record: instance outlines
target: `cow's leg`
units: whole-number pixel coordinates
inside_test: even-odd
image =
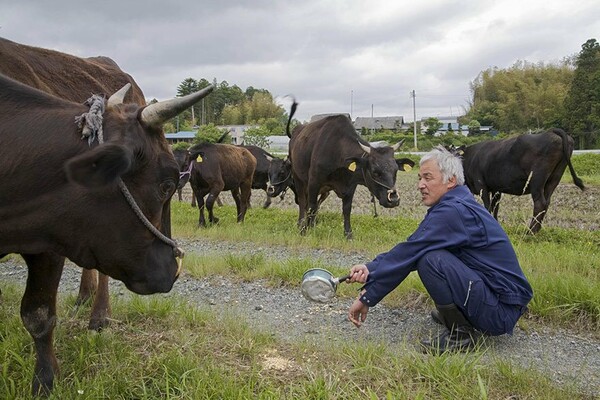
[[[183,200],[182,193],[182,188],[179,188],[178,190],[177,188],[178,200],[181,202]]]
[[[295,191],[296,198],[299,209],[299,215],[297,224],[300,230],[300,234],[305,234],[307,230],[306,217],[307,199],[306,190],[306,186],[302,183],[297,183],[296,186],[296,193]]]
[[[213,211],[215,202],[218,197],[220,192],[221,192],[221,188],[219,188],[211,190],[207,197],[206,202],[206,206],[210,223],[215,224],[219,222],[219,218],[215,217]]]
[[[236,218],[239,223],[240,221],[240,217],[242,210],[242,200],[239,187],[231,190],[231,194],[236,206]]]
[[[242,183],[240,187],[240,207],[238,210],[238,215],[237,222],[243,222],[250,202],[252,188],[251,187],[251,181],[247,183]]]
[[[490,209],[489,209],[495,219],[498,220],[498,214],[501,197],[501,192],[495,192],[491,194]]]
[[[78,296],[75,303],[77,307],[87,302],[89,299],[93,297],[97,290],[98,282],[98,271],[93,269],[82,269],[81,277]]]
[[[481,198],[484,206],[488,212],[492,213],[491,206],[491,196],[490,192],[486,189],[481,189],[479,192]]]
[[[198,192],[194,192],[196,198],[199,212],[199,221],[198,225],[201,227],[205,227],[206,225],[205,217],[204,212],[205,207],[204,196],[207,194],[204,192]]]
[[[271,205],[272,201],[271,197],[269,196],[265,188],[266,198],[265,203],[263,205],[263,209],[266,209]]]
[[[196,207],[197,205],[196,197],[194,193],[192,193],[191,207]]]
[[[350,220],[352,206],[353,194],[345,194],[342,199],[342,209],[344,224],[344,232],[345,236],[348,240],[352,239],[353,235]]]
[[[88,326],[90,330],[100,331],[109,324],[109,318],[111,314],[111,311],[109,299],[109,276],[98,272],[98,289],[95,294],[90,319]]]
[[[58,287],[63,268],[65,258],[53,253],[43,253],[32,255],[23,255],[28,267],[28,274],[25,292],[21,304],[21,318],[25,327],[33,339],[36,352],[36,361],[32,386],[32,391],[34,395],[49,393],[53,386],[54,377],[58,374],[59,369],[53,346],[53,331],[56,324],[56,304]]]
[[[320,193],[320,184],[316,183],[312,183],[308,185],[307,206],[307,227],[314,227],[316,223],[316,217],[318,212],[319,206],[318,198]]]
[[[536,234],[541,228],[542,223],[547,211],[549,205],[549,201],[544,195],[541,190],[533,192],[533,189],[531,193],[533,200],[534,206],[532,219],[530,223],[529,228],[531,234]]]

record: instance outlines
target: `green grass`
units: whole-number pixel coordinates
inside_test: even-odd
[[[388,346],[374,341],[342,344],[332,348],[326,343],[288,343],[277,340],[269,334],[252,330],[243,320],[231,315],[189,306],[184,299],[171,296],[126,296],[111,298],[115,322],[100,334],[87,331],[85,318],[74,316],[70,307],[72,299],[60,299],[58,312],[61,320],[55,331],[55,339],[61,370],[49,399],[344,399],[469,399],[474,398],[506,399],[511,398],[578,399],[586,398],[568,384],[558,387],[534,370],[520,368],[507,362],[485,358],[483,350],[467,354],[451,354],[434,357],[424,355],[403,343]],[[34,360],[33,349],[29,335],[22,327],[18,312],[21,288],[4,284],[0,306],[0,356],[3,361],[0,371],[0,399],[28,399]]]
[[[317,263],[312,259],[301,256],[303,248],[337,249],[348,252],[359,251],[368,255],[367,261],[381,252],[386,251],[409,236],[417,226],[419,221],[414,219],[382,217],[374,218],[369,215],[353,215],[354,240],[348,241],[343,236],[342,219],[340,213],[326,212],[319,215],[319,224],[305,236],[299,235],[296,225],[296,212],[291,210],[253,208],[248,214],[244,224],[236,224],[235,219],[235,210],[233,206],[224,206],[218,209],[221,220],[217,225],[202,229],[197,228],[197,210],[184,203],[173,203],[174,234],[187,239],[201,238],[219,241],[256,243],[257,247],[286,246],[297,250],[299,257],[283,262],[269,259],[262,253],[258,252],[251,255],[229,255],[225,257],[216,257],[210,254],[190,255],[185,262],[185,268],[191,275],[199,277],[219,274],[246,280],[263,278],[275,286],[285,285],[294,286],[299,285],[303,272],[310,268],[319,267],[329,269],[334,275],[341,276],[347,274],[347,269]],[[525,223],[505,227],[515,247],[522,267],[534,290],[534,298],[529,307],[531,315],[548,323],[595,332],[600,330],[600,232],[545,227],[535,236],[528,235]],[[425,290],[415,274],[411,274],[407,280],[383,300],[392,307],[404,307],[408,304],[419,304],[428,301]],[[340,285],[338,293],[342,296],[355,296],[355,289],[349,285]]]

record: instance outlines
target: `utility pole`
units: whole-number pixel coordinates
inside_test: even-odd
[[[374,130],[373,112],[373,103],[371,106],[371,134],[373,134]]]
[[[412,90],[411,95],[411,96],[413,100],[413,119],[414,123],[413,124],[414,142],[414,146],[415,150],[418,150],[417,141],[417,129],[416,112],[415,99],[416,95],[415,94],[415,90]]]
[[[352,121],[353,109],[353,90],[351,90],[350,105],[351,106],[350,113],[350,117]]]

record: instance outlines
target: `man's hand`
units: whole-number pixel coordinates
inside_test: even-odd
[[[366,320],[369,309],[369,307],[360,301],[360,297],[366,292],[363,290],[357,299],[354,301],[349,310],[348,317],[351,322],[358,328],[362,325],[362,323]]]
[[[367,266],[363,264],[358,264],[360,265],[355,265],[351,268],[350,273],[350,278],[345,282],[350,283],[358,282],[361,283],[366,283],[369,273]]]

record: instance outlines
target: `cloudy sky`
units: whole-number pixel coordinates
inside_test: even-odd
[[[314,113],[351,112],[353,117],[402,115],[408,123],[413,120],[413,101],[410,94],[414,89],[417,117],[461,115],[470,100],[469,84],[482,71],[491,67],[508,68],[518,60],[552,63],[579,52],[583,43],[592,37],[600,41],[600,3],[596,0],[363,0],[264,0],[126,1],[0,0],[0,37],[24,44],[52,49],[84,57],[103,55],[111,57],[138,82],[148,99],[164,100],[175,96],[177,86],[186,78],[226,81],[244,90],[249,86],[268,89],[287,110],[290,104],[288,94],[293,94],[299,103],[296,118],[307,121]]]

